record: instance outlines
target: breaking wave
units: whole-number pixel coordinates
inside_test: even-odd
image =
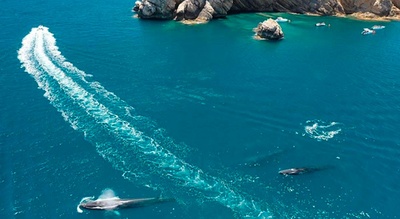
[[[149,121],[140,116],[134,114],[134,109],[113,93],[108,91],[97,82],[89,80],[89,75],[78,69],[64,58],[56,45],[56,40],[47,27],[40,26],[31,30],[31,31],[22,41],[22,46],[18,52],[18,58],[27,72],[34,78],[38,85],[45,93],[44,95],[49,101],[61,114],[66,121],[76,130],[82,132],[87,140],[96,146],[98,153],[112,164],[115,169],[122,171],[125,178],[131,181],[150,182],[149,186],[155,189],[159,187],[167,188],[171,183],[179,190],[186,190],[188,194],[196,190],[196,195],[215,201],[229,208],[239,217],[256,218],[271,218],[269,211],[263,209],[252,199],[239,192],[226,182],[208,174],[179,158],[169,150],[165,148],[161,142],[142,131],[137,130],[138,127],[144,129],[155,128],[141,122]]]

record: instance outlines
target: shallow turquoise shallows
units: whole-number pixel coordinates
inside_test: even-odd
[[[134,2],[96,1],[3,1],[0,10],[0,169],[0,218],[204,218],[399,218],[400,176],[400,71],[400,22],[370,22],[341,18],[269,13],[237,14],[202,25],[186,25],[173,21],[151,21],[134,18],[131,9]],[[110,188],[119,198],[143,198],[156,197],[175,198],[175,202],[160,203],[140,208],[121,209],[113,211],[91,211],[78,208],[80,201],[86,197],[98,197]],[[264,20],[279,16],[291,19],[289,23],[280,23],[285,35],[283,40],[276,42],[255,40],[252,29]],[[305,168],[309,171],[299,175],[280,176],[279,171],[289,168]],[[372,35],[361,35],[361,31],[374,25],[386,26]],[[328,26],[316,27],[317,22],[325,22]]]

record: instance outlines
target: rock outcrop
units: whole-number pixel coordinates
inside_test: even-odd
[[[270,18],[270,19],[264,21],[258,24],[258,26],[252,30],[256,33],[256,38],[266,39],[271,40],[279,40],[283,38],[284,36],[281,26],[274,20]]]
[[[344,9],[346,14],[350,14],[359,12],[364,13],[370,13],[375,14],[379,16],[387,16],[390,14],[393,4],[391,0],[340,0],[341,3]]]
[[[184,0],[183,2],[179,4],[177,9],[176,11],[175,20],[196,20],[207,21],[212,19],[212,16],[214,12],[213,8],[211,7],[209,2],[205,0]]]
[[[174,19],[179,21],[186,20],[194,20],[200,22],[205,22],[210,20],[213,18],[225,17],[228,13],[232,6],[234,0],[144,0],[140,1],[136,1],[133,9],[138,15],[138,17],[148,19]]]
[[[365,14],[371,17],[385,17],[390,16],[396,18],[400,17],[399,11],[400,5],[400,0],[143,0],[135,2],[134,10],[140,18],[155,19],[163,19],[190,20],[201,22],[205,22],[215,18],[224,17],[230,13],[251,12],[291,12],[303,14],[334,15]]]
[[[235,12],[239,12],[244,11],[251,12],[255,11],[260,12],[268,11],[291,12],[304,14],[309,13],[324,15],[333,15],[339,13],[344,13],[343,7],[341,5],[337,0],[298,0],[294,1],[288,0],[255,0],[251,1],[241,0],[234,0],[234,4],[231,11]]]
[[[132,10],[136,12],[140,18],[149,19],[172,19],[175,15],[175,13],[178,2],[180,3],[182,1],[172,0],[144,0],[140,1],[136,1],[134,6]]]
[[[400,9],[400,0],[392,0],[393,5],[399,9]]]

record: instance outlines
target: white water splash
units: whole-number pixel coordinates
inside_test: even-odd
[[[319,141],[323,140],[326,141],[333,138],[334,136],[338,134],[342,131],[341,126],[342,126],[340,123],[334,122],[327,123],[319,120],[307,120],[304,129],[306,134],[310,137]]]
[[[118,197],[114,194],[116,193],[111,189],[108,188],[103,190],[101,195],[97,198],[100,199],[108,199]]]
[[[115,193],[112,189],[106,188],[108,189],[104,189],[101,194],[96,200],[94,199],[95,197],[94,196],[90,197],[86,197],[82,198],[77,207],[77,211],[78,213],[82,213],[83,211],[80,207],[82,203],[94,201],[101,201],[104,205],[110,207],[110,210],[119,205],[118,204],[119,197],[115,195]],[[115,214],[119,214],[119,212],[117,211],[112,212]]]
[[[90,197],[86,197],[82,198],[78,205],[77,206],[77,212],[79,213],[83,213],[83,211],[80,207],[81,203],[85,202],[89,200],[93,200],[94,198],[94,196]]]

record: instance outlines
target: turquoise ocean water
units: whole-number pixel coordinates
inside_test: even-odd
[[[1,0],[0,15],[0,169],[0,218],[284,218],[400,218],[397,207],[400,202],[400,138],[398,133],[400,121],[400,40],[400,22],[366,22],[342,18],[262,13],[234,15],[202,25],[185,25],[172,21],[149,21],[132,18],[132,1],[19,1]],[[121,210],[117,212],[77,212],[77,206],[83,197],[100,195],[105,188],[111,188],[120,197],[173,197],[178,201],[142,208]],[[258,41],[253,39],[252,29],[265,18],[283,16],[291,19],[292,23],[281,23],[286,38],[279,42]],[[277,171],[293,167],[309,167],[321,170],[296,176],[281,176]],[[361,36],[362,29],[377,24],[387,26],[373,35]],[[314,24],[323,20],[332,26],[316,28]]]

